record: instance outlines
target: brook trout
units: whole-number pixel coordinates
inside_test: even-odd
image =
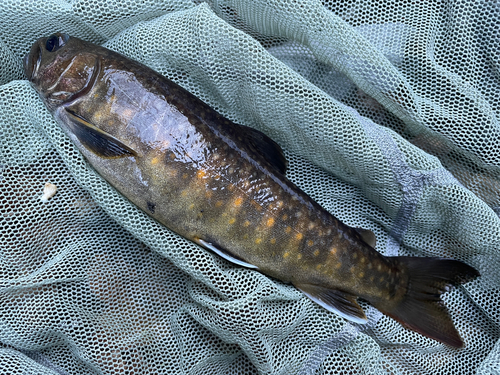
[[[359,296],[406,327],[453,347],[462,347],[463,343],[440,296],[450,286],[466,282],[480,275],[475,269],[460,261],[434,258],[412,257],[386,257],[374,250],[373,232],[348,227],[320,206],[285,177],[286,161],[279,146],[261,132],[229,121],[181,87],[147,67],[110,50],[58,32],[35,42],[25,60],[25,73],[61,127],[99,174],[138,207],[168,228],[237,265],[248,267],[293,285],[319,305],[355,323],[366,323],[366,316],[356,300]]]

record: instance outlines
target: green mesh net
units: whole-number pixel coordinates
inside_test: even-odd
[[[0,8],[0,366],[1,374],[488,374],[500,373],[500,273],[500,148],[499,105],[500,83],[500,5],[493,1],[324,1],[215,1],[211,2],[111,0],[37,1],[2,0]],[[56,124],[33,89],[23,77],[21,59],[36,39],[59,31],[109,47],[146,64],[188,89],[231,120],[263,131],[283,146],[290,165],[287,176],[328,210],[349,225],[373,230],[377,236],[377,250],[386,255],[440,256],[463,260],[479,270],[482,277],[443,296],[466,346],[463,350],[452,349],[408,330],[370,306],[364,305],[369,321],[365,326],[352,324],[318,306],[293,287],[229,263],[170,232],[129,203],[93,171]],[[40,198],[47,182],[56,185],[58,192],[45,203]]]

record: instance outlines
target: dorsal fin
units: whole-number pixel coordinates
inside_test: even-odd
[[[255,129],[242,125],[234,124],[238,126],[237,131],[239,131],[239,135],[247,141],[255,150],[257,152],[262,155],[264,159],[282,174],[285,174],[287,166],[287,161],[280,146],[268,136],[261,132]]]

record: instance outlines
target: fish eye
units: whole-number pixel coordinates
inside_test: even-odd
[[[52,52],[53,52],[63,47],[69,38],[70,37],[66,34],[54,34],[50,36],[49,36],[46,42],[46,43],[45,47],[47,51]]]

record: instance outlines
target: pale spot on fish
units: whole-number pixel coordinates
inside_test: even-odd
[[[354,273],[355,269],[355,267],[353,266],[348,270],[352,273]]]
[[[379,271],[383,270],[382,269],[382,265],[379,263],[378,262],[377,269]]]
[[[372,263],[370,263],[372,262],[368,263],[367,267],[369,268],[367,269],[372,269],[373,267]]]
[[[244,234],[243,236],[243,240],[244,238],[245,240],[249,238],[248,234]]]
[[[359,254],[355,253],[353,255],[353,259],[357,259],[358,255]]]
[[[210,190],[206,190],[205,194],[206,198],[211,198],[213,196],[213,192]]]
[[[380,284],[381,283],[386,279],[383,277],[381,277],[379,280]]]
[[[334,268],[338,270],[339,269],[342,267],[342,263],[338,262],[339,263],[336,263]]]
[[[188,174],[186,173],[185,172],[182,176],[183,179],[187,179],[188,178]]]
[[[220,200],[215,203],[215,207],[216,207],[218,208],[223,206],[223,202],[224,201]]]
[[[358,275],[359,278],[363,278],[365,274],[363,273],[365,272],[360,272]]]
[[[366,262],[366,258],[365,257],[361,257],[360,261],[361,263],[365,263]]]
[[[191,204],[189,207],[190,210],[193,210],[195,208],[195,204]]]
[[[183,197],[186,197],[188,194],[188,190],[184,190],[181,192],[181,196]]]
[[[174,153],[170,153],[169,156],[170,159],[173,160],[177,157],[176,156]]]
[[[299,253],[297,256],[297,258],[299,261],[302,257],[302,254]]]
[[[234,172],[234,168],[229,168],[228,171],[229,174],[233,174]]]
[[[276,201],[276,206],[277,208],[281,208],[283,205],[283,201],[278,201],[277,203]]]
[[[308,229],[310,230],[314,229],[315,225],[315,224],[311,222],[310,224],[309,222]]]

